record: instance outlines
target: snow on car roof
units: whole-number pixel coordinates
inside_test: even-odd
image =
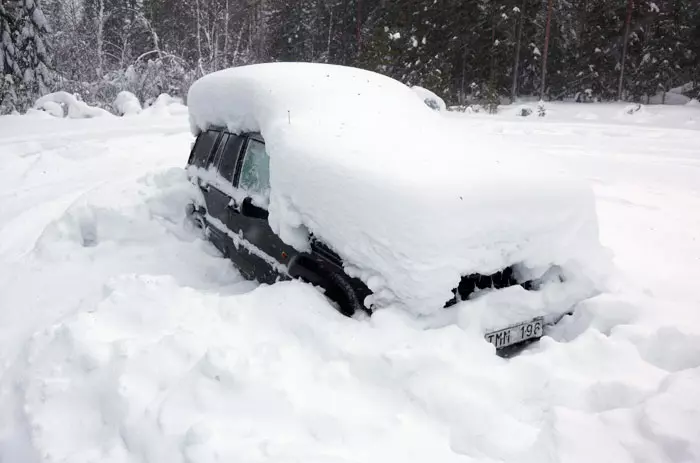
[[[266,63],[228,69],[205,76],[193,85],[188,96],[193,123],[198,126],[215,124],[246,131],[258,131],[273,120],[290,124],[311,120],[327,125],[329,114],[335,120],[360,111],[365,119],[385,119],[408,113],[424,113],[426,108],[417,101],[409,88],[391,78],[361,69],[332,65],[305,63]],[[355,121],[355,117],[347,117],[348,120]]]
[[[224,126],[234,132],[261,132],[270,156],[270,226],[283,240],[301,250],[308,249],[309,232],[324,241],[343,257],[348,274],[360,277],[374,293],[371,301],[378,307],[395,305],[417,314],[429,314],[441,309],[464,274],[491,274],[513,264],[540,273],[553,264],[565,265],[583,275],[598,252],[597,225],[592,193],[581,182],[549,173],[547,166],[534,164],[524,149],[516,152],[496,139],[476,135],[467,147],[448,130],[445,117],[427,107],[410,88],[385,76],[355,68],[311,63],[268,63],[228,69],[205,76],[192,85],[188,98],[191,126],[195,134],[212,126]],[[580,282],[587,278],[570,278]]]

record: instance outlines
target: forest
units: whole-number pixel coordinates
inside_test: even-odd
[[[0,114],[26,110],[40,95],[59,90],[70,92],[91,104],[107,108],[121,90],[129,90],[146,104],[162,93],[186,98],[187,89],[198,77],[223,68],[270,61],[307,61],[356,66],[389,75],[409,85],[427,87],[455,106],[477,102],[504,103],[527,97],[549,100],[604,101],[619,100],[645,102],[674,88],[694,99],[700,94],[700,0],[209,0],[0,0]]]

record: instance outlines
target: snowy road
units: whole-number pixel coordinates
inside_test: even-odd
[[[489,133],[517,146],[532,145],[541,153],[537,160],[580,173],[594,184],[603,243],[614,253],[617,271],[609,292],[581,305],[553,334],[512,360],[499,359],[479,336],[457,325],[422,331],[407,316],[387,311],[365,321],[348,320],[335,313],[316,290],[295,282],[260,288],[243,280],[214,249],[183,228],[184,166],[191,141],[185,116],[146,116],[73,121],[30,116],[0,118],[0,462],[322,462],[695,462],[700,461],[700,263],[700,108],[647,108],[628,117],[623,106],[560,105],[545,119],[459,115],[445,120],[469,142],[470,132]]]

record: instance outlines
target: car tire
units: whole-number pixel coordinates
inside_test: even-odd
[[[357,311],[362,310],[363,306],[362,301],[360,301],[357,294],[350,284],[340,273],[330,272],[325,275],[320,275],[323,281],[321,285],[324,290],[326,297],[332,301],[340,313],[348,317],[352,317]]]
[[[363,310],[364,308],[359,296],[347,279],[342,273],[324,269],[312,260],[300,255],[290,263],[289,270],[289,275],[293,278],[323,289],[325,295],[336,309],[342,314],[348,317],[352,317],[358,310]]]

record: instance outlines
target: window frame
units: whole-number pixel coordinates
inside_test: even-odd
[[[214,149],[213,154],[210,164],[209,162],[207,167],[211,166],[215,168],[218,173],[219,171],[219,166],[223,157],[223,152],[226,145],[230,137],[229,133],[223,132],[219,140],[215,151]]]
[[[217,152],[217,157],[215,167],[218,175],[228,182],[229,184],[233,185],[236,177],[236,170],[238,165],[239,159],[242,155],[247,145],[247,137],[244,135],[236,135],[235,133],[227,132],[223,134],[227,137],[224,142],[222,139],[222,144]],[[233,155],[235,157],[232,162],[230,178],[227,178],[222,171],[222,166],[224,161],[227,157],[224,152],[226,150],[229,143],[234,143],[238,144],[237,149]]]

